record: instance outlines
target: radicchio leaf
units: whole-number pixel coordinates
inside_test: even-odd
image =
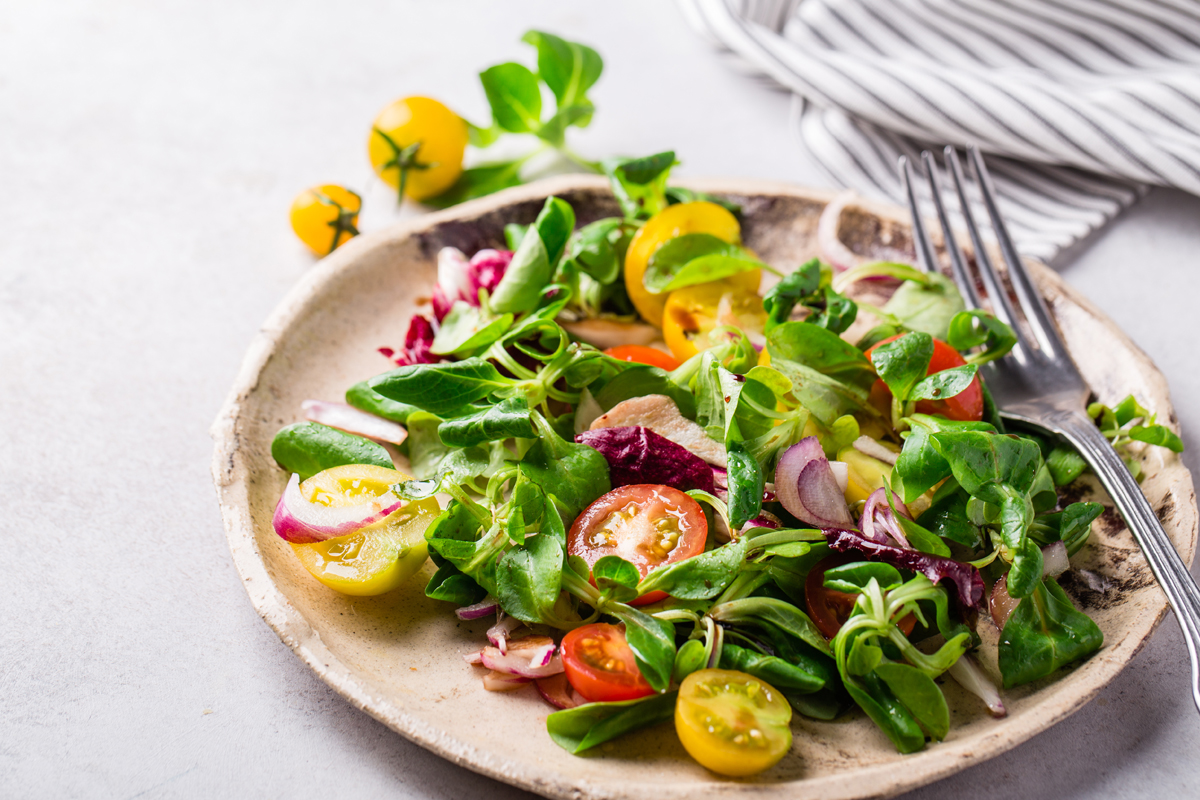
[[[590,446],[602,454],[609,464],[612,487],[641,484],[662,484],[684,491],[698,489],[712,493],[715,489],[712,466],[682,446],[642,426],[598,428],[583,432],[576,436],[576,442]]]
[[[856,551],[866,556],[867,560],[885,562],[900,568],[923,573],[935,584],[942,580],[951,580],[955,584],[958,599],[963,608],[974,611],[979,609],[984,600],[984,582],[977,568],[948,558],[930,555],[914,550],[878,543],[866,538],[859,531],[846,529],[824,529],[826,540],[832,550],[836,552]]]
[[[455,248],[447,247],[438,252],[438,282],[434,290],[432,301],[435,317],[440,322],[449,312],[454,303],[461,300],[477,307],[480,287],[486,289],[491,294],[499,283],[513,257],[513,251],[489,249],[480,250],[468,261],[463,253]]]
[[[431,364],[441,362],[442,358],[432,353],[431,348],[435,335],[432,323],[429,319],[421,315],[413,315],[407,332],[404,346],[399,352],[387,347],[378,348],[380,353],[391,360],[399,366],[407,366],[417,364]]]

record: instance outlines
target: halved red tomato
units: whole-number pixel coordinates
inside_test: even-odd
[[[605,354],[622,361],[633,362],[658,367],[667,371],[671,371],[679,367],[680,362],[672,355],[652,347],[637,345],[620,345],[604,350]]]
[[[583,626],[566,633],[561,644],[562,661],[567,679],[576,692],[591,702],[605,702],[631,700],[652,695],[654,691],[641,674],[625,637],[624,626],[596,623]]]
[[[827,639],[832,640],[849,617],[858,598],[857,594],[846,593],[826,588],[824,584],[825,572],[831,568],[856,561],[863,560],[847,554],[833,554],[819,561],[808,574],[805,585],[805,598],[810,618],[820,631]],[[916,620],[914,615],[910,614],[900,620],[898,627],[907,637],[915,627]]]
[[[926,414],[939,414],[949,419],[963,421],[980,421],[983,415],[983,397],[981,384],[978,375],[963,392],[944,400],[923,400],[916,403],[916,412]],[[927,371],[928,375],[963,365],[967,363],[955,349],[943,341],[934,339],[934,351]],[[871,390],[871,403],[884,406],[885,412],[890,415],[891,393],[881,379],[877,380]],[[868,361],[876,348],[900,338],[901,334],[879,341],[865,352]]]
[[[704,552],[707,536],[707,521],[699,504],[682,491],[665,485],[637,484],[617,488],[597,499],[574,522],[568,535],[567,547],[569,554],[580,556],[591,566],[604,556],[617,555],[634,565],[643,578],[655,568],[692,557]],[[655,591],[634,599],[632,605],[644,605],[665,598],[665,592]]]

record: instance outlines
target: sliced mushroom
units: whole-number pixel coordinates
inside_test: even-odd
[[[596,319],[592,318],[571,322],[559,320],[563,328],[572,336],[586,343],[602,349],[625,345],[649,345],[661,338],[661,334],[658,329],[648,324],[627,322],[609,319]]]
[[[683,416],[672,399],[663,395],[648,395],[623,401],[595,420],[590,426],[591,430],[610,427],[642,426],[684,447],[710,464],[723,468],[727,467],[726,451],[723,444],[710,438],[701,426]]]

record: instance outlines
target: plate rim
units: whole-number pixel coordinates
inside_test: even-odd
[[[243,403],[255,392],[282,336],[330,283],[353,271],[363,253],[398,242],[449,221],[473,218],[511,205],[569,191],[606,189],[609,183],[601,176],[566,175],[548,178],[445,209],[398,222],[386,228],[356,237],[308,270],[271,312],[249,345],[231,389],[211,429],[214,446],[212,473],[232,558],[255,610],[288,647],[326,683],[351,703],[416,744],[460,766],[520,788],[555,798],[640,796],[634,783],[598,785],[535,774],[464,742],[409,713],[395,701],[373,695],[322,641],[319,632],[296,610],[273,580],[256,544],[248,502],[249,466],[239,456],[241,445],[238,423]],[[1066,698],[1052,697],[1040,704],[1034,713],[997,726],[994,731],[958,741],[943,742],[910,757],[920,763],[899,778],[892,763],[871,764],[851,772],[770,784],[741,783],[715,779],[707,783],[665,784],[657,788],[660,796],[729,797],[749,792],[803,790],[805,797],[849,799],[897,794],[925,785],[1006,752],[1077,711],[1113,680],[1142,647],[1167,613],[1166,597],[1158,589],[1157,611],[1148,622],[1144,618],[1110,651],[1085,691]],[[680,181],[681,185],[702,191],[750,196],[788,196],[820,203],[830,202],[840,192],[766,180],[712,178]],[[1149,357],[1109,317],[1047,267],[1033,261],[1035,281],[1043,288],[1059,293],[1122,340],[1162,382],[1169,415],[1175,415],[1165,377]],[[1178,461],[1179,478],[1172,485],[1186,490],[1187,501],[1180,509],[1192,522],[1184,537],[1185,561],[1192,562],[1197,542],[1195,492],[1187,466]],[[858,197],[848,206],[908,229],[907,210]],[[847,786],[846,775],[854,775],[853,786]]]

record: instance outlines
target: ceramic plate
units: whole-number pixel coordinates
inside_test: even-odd
[[[461,654],[479,648],[488,622],[459,623],[448,605],[423,597],[429,567],[406,586],[379,599],[338,596],[312,579],[271,527],[272,513],[288,478],[270,457],[270,442],[277,429],[300,419],[304,399],[340,400],[347,386],[390,368],[376,348],[401,345],[411,313],[428,308],[438,249],[452,245],[466,252],[502,245],[504,223],[531,223],[549,193],[572,202],[581,224],[616,213],[616,204],[600,178],[568,176],[504,192],[355,239],[316,266],[268,319],[248,352],[235,386],[212,431],[216,444],[213,471],[233,558],[256,609],[289,647],[335,690],[400,734],[462,766],[549,797],[580,799],[652,796],[660,800],[742,796],[769,790],[777,797],[858,798],[900,793],[993,757],[1052,725],[1081,707],[1133,657],[1165,614],[1165,599],[1135,543],[1096,483],[1086,477],[1068,489],[1080,497],[1096,497],[1109,506],[1061,584],[1106,634],[1102,651],[1049,679],[1005,693],[1010,716],[992,720],[978,701],[947,680],[944,687],[952,710],[951,734],[918,754],[902,756],[860,712],[829,723],[796,717],[793,750],[776,767],[748,781],[719,778],[688,758],[670,727],[638,732],[577,758],[558,748],[544,732],[549,708],[531,688],[501,695],[483,690],[478,669],[464,663]],[[1146,356],[1107,318],[1044,267],[1033,269],[1081,370],[1100,400],[1112,404],[1132,392],[1173,426],[1176,422],[1165,380]],[[815,227],[829,193],[759,182],[733,181],[696,184],[692,187],[724,194],[743,207],[745,244],[774,266],[789,271],[816,254]],[[1188,564],[1196,547],[1197,510],[1191,476],[1176,456],[1161,448],[1149,449],[1143,489]],[[879,258],[913,259],[906,212],[863,204],[848,207],[841,218],[840,236],[856,253]],[[994,664],[996,629],[983,621],[984,660]]]

